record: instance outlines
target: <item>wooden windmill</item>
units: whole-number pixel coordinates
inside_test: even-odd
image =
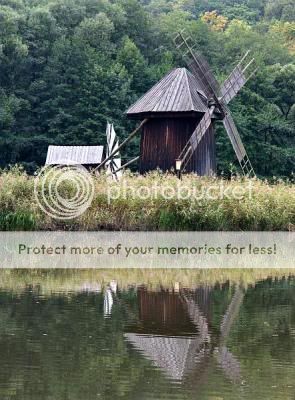
[[[184,68],[177,68],[168,74],[133,105],[127,110],[127,117],[132,118],[146,120],[143,126],[141,137],[140,166],[141,173],[158,168],[165,170],[169,170],[174,167],[177,159],[180,164],[181,170],[192,171],[202,175],[213,175],[216,171],[214,123],[217,119],[222,121],[244,174],[250,176],[255,176],[253,168],[229,109],[228,104],[252,76],[256,71],[254,59],[249,59],[249,51],[245,55],[222,85],[219,84],[211,71],[207,61],[195,50],[195,46],[191,38],[182,31],[174,39],[175,45],[181,52],[187,64],[189,71]]]
[[[124,333],[124,338],[143,356],[151,361],[171,379],[176,380],[188,386],[198,387],[197,377],[201,378],[212,365],[217,363],[230,381],[237,383],[241,381],[241,366],[235,355],[230,352],[226,345],[231,329],[237,317],[244,298],[245,292],[242,287],[237,287],[229,305],[223,317],[217,334],[212,332],[212,327],[210,323],[210,288],[199,288],[194,293],[182,288],[179,293],[162,293],[161,296],[150,292],[139,292],[139,309],[140,321],[138,325],[128,327],[128,333]]]

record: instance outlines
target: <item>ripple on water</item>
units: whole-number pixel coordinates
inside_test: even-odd
[[[79,292],[59,292],[46,296],[41,296],[32,288],[19,293],[4,291],[0,292],[0,395],[1,399],[31,400],[98,399],[187,399],[210,399],[277,400],[294,399],[295,365],[295,321],[293,284],[279,281],[262,282],[246,291],[242,288],[232,288],[227,285],[216,287],[202,287],[195,290],[180,289],[175,292],[160,291],[154,292],[141,288],[123,291],[111,284],[104,289],[90,283]]]

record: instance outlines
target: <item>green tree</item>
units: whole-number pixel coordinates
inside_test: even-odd
[[[285,21],[295,21],[295,12],[294,1],[292,0],[269,0],[266,5],[265,8],[265,16],[269,19],[275,19]]]
[[[283,115],[287,120],[293,107],[295,104],[295,64],[288,64],[283,66],[279,64],[273,66],[268,68],[268,78],[265,87],[266,97],[278,107],[282,115]]]

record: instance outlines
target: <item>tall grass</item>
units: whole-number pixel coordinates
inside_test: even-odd
[[[17,167],[0,172],[0,230],[152,230],[287,230],[295,224],[295,185],[290,182],[277,181],[271,183],[257,179],[250,181],[246,179],[238,178],[227,180],[216,178],[197,177],[192,175],[186,175],[181,182],[174,176],[170,174],[151,173],[145,176],[126,174],[120,183],[109,181],[105,175],[94,177],[95,193],[93,202],[89,209],[78,218],[68,221],[61,221],[51,218],[40,209],[34,195],[34,177],[29,176]],[[232,197],[220,198],[214,200],[189,198],[185,199],[172,198],[168,199],[161,195],[148,199],[140,198],[138,190],[143,186],[151,189],[155,187],[188,188],[199,191],[212,185],[222,185],[230,194],[237,186],[245,188],[245,194],[251,182],[251,197],[246,195],[241,199],[236,199]],[[110,190],[120,190],[120,194],[108,202],[108,194]]]
[[[33,178],[28,176],[19,167],[15,167],[7,171],[8,170],[0,171],[0,230],[4,231],[19,230],[32,230],[37,229],[37,218],[40,217],[35,203],[33,185]]]
[[[227,284],[232,285],[242,285],[246,287],[254,285],[260,281],[268,279],[287,279],[294,276],[294,270],[274,269],[198,269],[194,270],[176,269],[126,269],[87,270],[52,269],[48,270],[36,269],[22,269],[16,270],[0,269],[0,290],[7,290],[15,292],[19,292],[27,289],[33,289],[38,290],[40,294],[48,294],[62,292],[68,293],[94,289],[105,289],[113,279],[117,282],[119,289],[127,289],[131,287],[138,287],[143,285],[150,290],[157,290],[162,289],[169,290],[173,290],[176,285],[183,288],[196,288],[202,286],[211,286]]]

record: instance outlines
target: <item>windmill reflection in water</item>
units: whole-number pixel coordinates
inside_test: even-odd
[[[139,323],[128,328],[128,332],[123,335],[126,341],[137,351],[148,359],[170,379],[181,384],[193,386],[202,380],[206,380],[206,373],[212,365],[217,364],[224,372],[225,376],[233,382],[239,384],[242,380],[239,360],[226,348],[226,341],[230,333],[231,328],[237,316],[244,297],[244,291],[241,287],[237,287],[230,304],[222,319],[218,334],[212,333],[210,317],[211,294],[212,290],[208,286],[194,291],[182,289],[177,292],[149,292],[142,288],[138,289],[138,295],[140,319]]]

